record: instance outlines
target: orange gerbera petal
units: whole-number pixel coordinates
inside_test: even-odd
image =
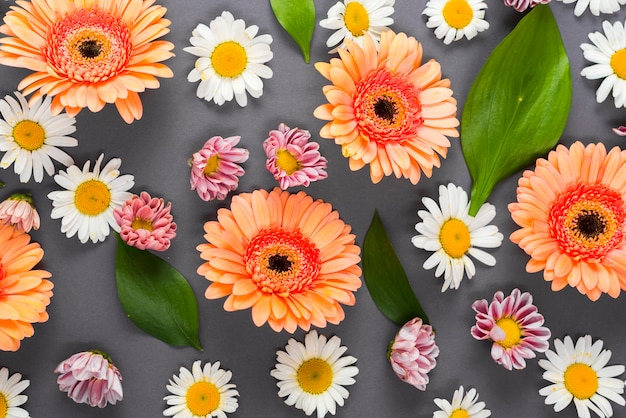
[[[381,36],[379,50],[371,39],[365,37],[362,47],[352,42],[347,42],[347,48],[338,50],[340,58],[331,59],[329,63],[316,63],[315,68],[333,84],[322,88],[329,103],[318,106],[313,115],[322,120],[331,120],[319,131],[322,137],[334,139],[342,148],[342,154],[349,159],[349,165],[352,170],[358,170],[369,163],[371,180],[375,183],[392,174],[409,179],[415,185],[423,173],[430,178],[433,167],[440,167],[440,157],[445,158],[450,144],[445,136],[457,137],[456,102],[449,87],[449,80],[441,78],[440,64],[433,60],[421,66],[422,48],[420,43],[403,33],[396,34],[392,31],[385,31]]]
[[[327,322],[336,324],[345,317],[341,305],[353,305],[355,301],[353,293],[360,287],[360,251],[350,227],[340,220],[337,212],[332,210],[331,205],[320,200],[314,200],[304,192],[293,194],[276,188],[270,192],[262,190],[241,194],[233,198],[230,209],[221,209],[217,221],[206,222],[204,229],[206,242],[197,247],[204,262],[197,271],[212,283],[204,294],[209,300],[228,296],[223,307],[228,311],[251,308],[253,321],[258,326],[268,323],[275,331],[285,330],[292,333],[298,327],[307,330],[313,325],[323,327]]]
[[[552,282],[552,290],[560,290],[568,284],[595,301],[604,293],[616,298],[622,290],[626,290],[626,264],[621,261],[626,253],[626,178],[626,152],[616,147],[607,153],[603,143],[586,145],[576,141],[570,148],[560,145],[544,159],[538,159],[534,171],[525,171],[518,183],[517,202],[509,204],[509,209],[513,219],[521,228],[511,234],[510,239],[521,247],[531,258],[527,265],[527,271],[536,272],[544,270],[544,279]]]
[[[11,225],[0,225],[0,350],[9,351],[16,351],[20,346],[20,342],[23,338],[31,336],[34,332],[31,324],[47,320],[46,308],[52,295],[52,283],[46,279],[51,274],[43,270],[31,270],[43,258],[43,252],[38,243],[30,243],[30,237],[26,232],[15,230]]]
[[[77,0],[42,0],[31,3],[21,2],[6,13],[0,32],[8,36],[0,40],[0,64],[24,68],[35,72],[22,80],[18,88],[24,90],[24,94],[34,93],[31,101],[43,94],[54,95],[53,111],[60,112],[64,107],[68,114],[75,115],[81,109],[86,107],[97,113],[108,103],[114,103],[123,119],[128,123],[142,117],[142,105],[137,92],[159,87],[159,82],[155,77],[173,77],[171,70],[160,62],[172,57],[174,45],[169,42],[156,40],[169,32],[170,21],[163,18],[166,11],[164,7],[153,5],[154,0],[111,0],[104,2]]]

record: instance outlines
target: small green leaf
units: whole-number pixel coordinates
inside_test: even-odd
[[[364,240],[362,263],[364,280],[371,296],[380,311],[391,320],[399,325],[403,325],[410,320],[419,316],[425,324],[429,323],[428,317],[422,308],[411,287],[406,274],[388,238],[377,211],[376,210]]]
[[[463,153],[473,180],[470,213],[474,216],[488,198],[497,183],[532,163],[556,145],[566,125],[571,104],[572,86],[569,62],[558,27],[549,5],[538,5],[522,19],[510,34],[494,49],[473,83],[464,106],[461,124],[461,136]]]
[[[302,52],[305,62],[309,64],[311,43],[315,25],[315,6],[313,0],[270,0],[271,6],[278,21],[281,25],[299,46]]]
[[[126,245],[116,233],[118,241],[116,260],[116,281],[118,295],[124,310],[133,323],[147,333],[169,344],[177,346],[190,346],[202,351],[198,335],[199,320],[197,303],[194,292],[184,277],[168,263],[152,253]]]

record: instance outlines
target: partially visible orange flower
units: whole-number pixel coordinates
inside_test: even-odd
[[[304,192],[293,194],[276,188],[270,192],[258,190],[233,197],[230,209],[219,209],[217,221],[208,221],[204,226],[206,243],[197,246],[205,262],[198,269],[198,273],[213,282],[206,290],[205,298],[214,299],[228,296],[224,303],[226,312],[251,308],[253,321],[258,326],[268,323],[272,329],[278,332],[284,329],[292,334],[299,327],[308,331],[310,326],[325,327],[328,323],[337,324],[345,318],[342,305],[353,305],[355,301],[354,292],[361,286],[360,249],[355,243],[355,236],[350,233],[351,227],[342,221],[329,203],[313,199]]]
[[[343,157],[349,158],[350,170],[357,170],[369,163],[371,180],[376,183],[393,173],[397,178],[404,177],[417,184],[422,172],[429,178],[432,174],[432,168],[440,166],[440,156],[445,159],[450,143],[446,136],[458,137],[456,111],[456,101],[452,96],[449,79],[441,79],[440,64],[433,59],[422,65],[422,46],[416,39],[403,33],[396,34],[391,30],[381,33],[379,51],[371,37],[365,35],[362,47],[353,42],[347,42],[347,49],[339,49],[340,58],[331,59],[329,63],[316,63],[315,67],[322,75],[333,83],[324,87],[323,91],[329,103],[317,107],[313,113],[317,118],[330,121],[322,128],[320,135],[325,138],[334,138],[336,144],[341,145]]]
[[[9,225],[0,225],[0,350],[7,351],[15,351],[19,349],[21,340],[34,334],[33,323],[44,322],[48,320],[46,309],[51,300],[53,284],[45,278],[51,277],[50,272],[43,270],[33,270],[36,264],[42,259],[44,252],[38,243],[30,242],[30,236],[21,230],[17,230]]]
[[[560,144],[546,159],[538,158],[535,171],[527,170],[519,181],[517,191],[517,202],[509,205],[512,218],[522,228],[511,234],[510,239],[532,257],[526,265],[526,270],[531,273],[543,270],[545,280],[552,282],[552,290],[557,291],[569,285],[595,302],[604,292],[615,298],[619,296],[621,288],[626,291],[626,152],[616,146],[608,153],[602,143],[585,145],[577,141],[569,149]]]
[[[167,8],[153,5],[154,0],[33,0],[29,2],[21,1],[7,12],[0,30],[6,37],[0,39],[0,64],[29,69],[35,72],[22,80],[17,87],[26,95],[33,93],[31,102],[43,95],[54,96],[51,107],[54,114],[59,113],[64,107],[70,116],[76,115],[82,108],[87,107],[93,112],[98,112],[108,103],[114,103],[123,119],[128,123],[141,118],[143,110],[138,92],[159,87],[158,77],[173,77],[172,71],[160,62],[172,57],[174,45],[169,42],[156,40],[169,32],[170,21],[163,18]]]

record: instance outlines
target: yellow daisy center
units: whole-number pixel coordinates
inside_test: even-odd
[[[363,5],[359,2],[355,1],[347,4],[344,16],[344,21],[346,28],[350,31],[353,36],[358,37],[362,36],[369,28],[369,16],[367,11]]]
[[[152,222],[149,220],[137,218],[136,218],[132,221],[131,226],[134,230],[143,229],[148,231],[152,231],[153,229]]]
[[[312,358],[302,363],[298,369],[296,375],[297,382],[302,390],[311,394],[320,394],[325,392],[331,385],[333,381],[333,372],[331,366],[325,361],[319,358]]]
[[[218,171],[219,161],[220,159],[218,155],[214,155],[208,159],[204,169],[203,172],[206,175],[210,175],[215,173]]]
[[[106,184],[99,180],[89,180],[80,184],[75,191],[74,203],[78,211],[85,215],[94,216],[103,213],[109,206],[111,199],[111,193]]]
[[[8,403],[6,397],[3,392],[2,394],[0,391],[0,418],[6,418],[8,414]]]
[[[470,416],[468,412],[464,409],[455,409],[450,416],[450,418],[470,418]]]
[[[234,41],[228,41],[220,44],[214,49],[211,58],[212,67],[219,76],[230,78],[235,78],[241,75],[246,68],[248,60],[245,48],[240,44]]]
[[[44,128],[39,123],[29,120],[23,120],[16,124],[13,130],[12,135],[15,142],[23,149],[29,151],[33,151],[41,148],[44,143],[46,137]]]
[[[448,219],[450,220],[445,221],[440,230],[439,236],[439,240],[445,253],[453,258],[460,258],[467,252],[471,245],[470,233],[468,228],[465,223],[460,220],[455,218]]]
[[[496,325],[504,331],[505,335],[504,339],[496,342],[501,346],[508,349],[518,345],[521,341],[522,334],[522,330],[518,323],[513,319],[509,317],[505,317],[496,321]]]
[[[220,400],[221,396],[218,389],[214,384],[204,381],[194,383],[187,391],[186,396],[186,403],[187,407],[194,416],[206,416],[217,409],[220,404]]]
[[[299,170],[301,167],[300,163],[296,157],[291,153],[285,149],[281,149],[276,152],[276,162],[279,168],[285,171],[288,176]]]
[[[612,69],[617,76],[622,79],[626,79],[626,48],[617,51],[611,56],[610,63]]]
[[[450,27],[457,29],[462,29],[468,26],[472,20],[474,12],[467,0],[449,0],[442,9],[443,18]]]
[[[582,363],[574,363],[567,368],[564,374],[564,384],[567,390],[577,399],[589,399],[595,394],[599,386],[597,374],[590,366]]]

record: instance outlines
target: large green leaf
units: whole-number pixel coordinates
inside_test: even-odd
[[[461,136],[463,153],[473,180],[470,213],[474,216],[489,196],[497,183],[532,163],[555,146],[566,124],[571,104],[572,86],[569,63],[559,30],[549,5],[538,5],[522,19],[510,34],[494,49],[473,83],[464,107],[461,124]]]
[[[116,259],[116,281],[118,295],[124,310],[133,323],[147,333],[169,344],[179,346],[191,346],[197,349],[202,350],[198,335],[199,320],[197,303],[194,292],[184,277],[168,263],[157,256],[147,251],[143,251],[125,244],[118,235],[118,241]]]
[[[309,64],[310,56],[310,48],[315,25],[315,6],[313,0],[270,0],[271,6],[278,21],[299,46],[302,52],[305,62]]]
[[[364,280],[371,296],[380,311],[391,320],[399,325],[403,325],[410,320],[416,317],[420,317],[424,323],[429,323],[428,317],[423,310],[411,287],[406,274],[400,262],[383,226],[377,211],[375,211],[372,221],[364,239],[362,263]]]

